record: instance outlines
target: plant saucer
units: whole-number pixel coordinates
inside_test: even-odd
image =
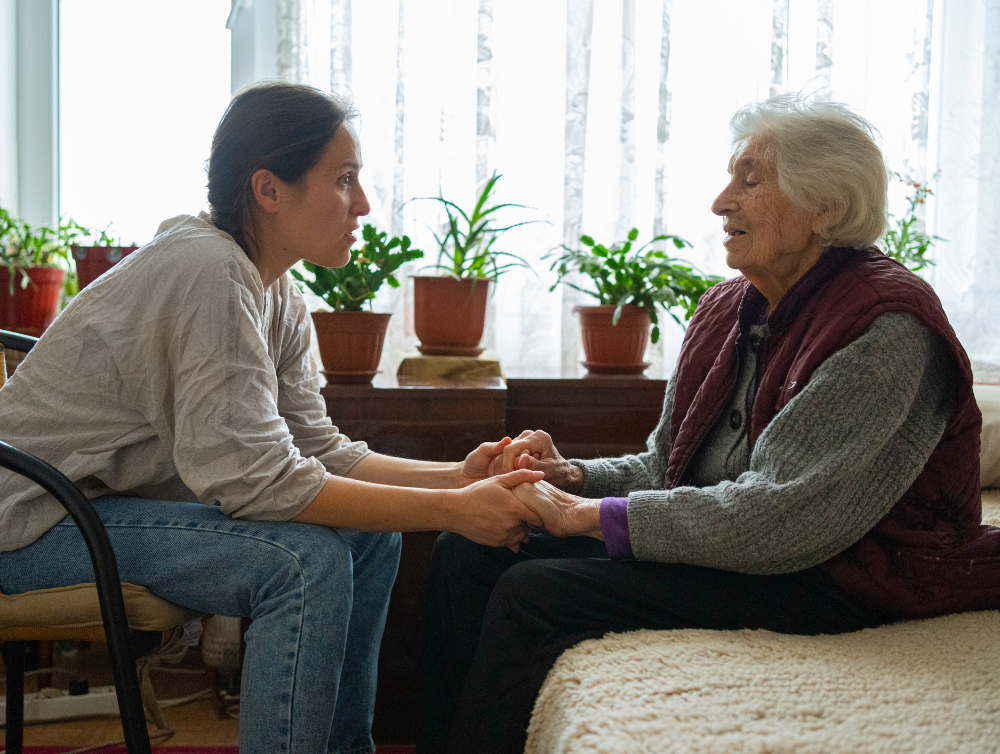
[[[360,371],[322,371],[326,379],[329,384],[361,384],[370,383],[379,370],[362,370]]]
[[[419,344],[416,349],[423,355],[428,356],[448,356],[477,357],[483,352],[484,348],[477,346],[470,347],[466,346],[430,345]]]
[[[584,361],[580,363],[592,374],[623,374],[628,375],[637,374],[641,374],[652,364],[649,362],[643,362],[636,364],[618,364]]]

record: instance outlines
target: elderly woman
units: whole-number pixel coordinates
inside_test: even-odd
[[[547,533],[534,533],[520,552],[478,546],[455,535],[443,534],[434,550],[424,648],[426,725],[421,751],[521,751],[535,694],[560,651],[588,637],[643,628],[761,629],[802,634],[849,632],[901,619],[1000,606],[1000,530],[980,525],[978,447],[981,418],[972,395],[970,365],[931,287],[871,246],[886,228],[886,169],[869,124],[842,105],[781,97],[745,108],[734,115],[730,180],[711,207],[724,221],[728,265],[742,274],[708,291],[689,326],[660,419],[644,453],[612,459],[566,461],[544,432],[525,432],[505,449],[505,467],[544,470],[546,482],[518,487],[514,493],[542,517]]]

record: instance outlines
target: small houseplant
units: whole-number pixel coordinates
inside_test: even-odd
[[[6,210],[0,208],[0,328],[12,330],[37,337],[52,323],[57,313],[68,266],[68,249],[64,233],[47,226],[33,226],[13,216]]]
[[[444,208],[447,219],[441,233],[434,233],[439,249],[438,259],[434,268],[441,274],[437,276],[414,276],[414,297],[415,331],[422,344],[417,349],[425,355],[477,356],[483,350],[479,345],[483,333],[489,284],[507,269],[516,266],[528,266],[517,255],[495,249],[494,245],[500,236],[508,230],[534,221],[519,222],[503,226],[495,224],[497,212],[507,208],[523,208],[523,205],[507,203],[493,204],[493,192],[501,175],[494,172],[480,193],[472,210],[467,212],[455,203],[441,196],[420,198],[437,202]]]
[[[121,239],[113,236],[110,231],[112,226],[100,231],[92,230],[79,225],[70,219],[63,224],[74,232],[74,242],[70,245],[77,272],[79,291],[83,289],[97,278],[109,270],[123,258],[138,248],[137,244],[124,244]]]
[[[918,213],[920,206],[924,205],[927,197],[934,194],[928,182],[920,183],[896,173],[892,174],[912,191],[907,197],[907,207],[902,217],[890,216],[889,228],[882,240],[882,252],[899,262],[913,272],[917,272],[936,263],[926,256],[936,242],[947,240],[935,235],[929,235],[924,232]]]
[[[652,343],[659,341],[658,309],[665,309],[674,320],[684,326],[675,309],[682,311],[685,321],[691,318],[702,294],[723,278],[701,274],[687,262],[671,257],[661,250],[650,247],[657,242],[670,241],[678,249],[692,246],[685,240],[675,235],[659,235],[640,247],[633,249],[639,230],[632,228],[625,242],[606,246],[585,235],[580,238],[582,248],[572,249],[564,245],[551,267],[559,275],[551,290],[561,283],[596,298],[599,305],[575,307],[581,318],[582,337],[588,370],[595,373],[641,373],[648,365],[642,359],[652,325]],[[582,287],[566,279],[573,273],[578,273],[588,278],[593,287]]]
[[[386,232],[379,232],[373,225],[365,225],[362,231],[364,246],[359,249],[352,249],[350,259],[342,268],[325,268],[307,261],[302,263],[310,278],[293,268],[290,274],[303,286],[321,298],[333,311],[312,313],[325,376],[332,383],[368,383],[376,374],[385,334],[391,314],[376,313],[369,310],[375,294],[384,283],[395,289],[400,284],[394,274],[403,264],[423,257],[423,252],[412,247],[408,236],[388,238]]]

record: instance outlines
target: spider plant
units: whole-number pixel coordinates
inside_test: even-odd
[[[501,174],[494,172],[485,185],[471,211],[463,210],[458,204],[443,197],[420,197],[412,201],[436,201],[444,208],[447,218],[441,233],[433,232],[439,248],[438,260],[433,268],[455,278],[475,278],[496,277],[512,267],[528,267],[527,263],[518,255],[494,249],[494,244],[501,235],[511,229],[538,221],[531,220],[500,226],[495,224],[497,212],[507,208],[528,208],[523,205],[510,203],[492,204],[494,190]]]

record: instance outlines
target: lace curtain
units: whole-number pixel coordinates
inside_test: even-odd
[[[574,306],[592,299],[562,286],[549,293],[554,278],[545,255],[561,244],[576,244],[581,232],[610,243],[637,226],[641,240],[661,231],[680,235],[694,246],[679,253],[705,272],[733,276],[725,264],[720,221],[708,208],[726,181],[729,118],[740,105],[780,92],[799,91],[847,103],[877,125],[890,169],[921,182],[931,179],[935,193],[922,208],[928,232],[941,236],[927,279],[935,286],[972,359],[1000,363],[1000,254],[994,241],[1000,207],[1000,0],[717,0],[711,3],[638,0],[278,0],[278,76],[349,96],[360,113],[358,124],[365,167],[361,175],[373,207],[369,221],[396,234],[407,233],[432,261],[436,256],[432,231],[444,220],[436,203],[407,200],[440,195],[469,207],[494,169],[501,174],[496,198],[532,208],[508,210],[507,219],[540,221],[511,231],[497,245],[526,259],[532,268],[502,275],[491,298],[485,346],[501,360],[507,376],[546,377],[582,375],[580,341]],[[412,331],[412,284],[381,292],[375,308],[394,312],[381,369],[390,372],[417,343]],[[670,376],[684,332],[666,316],[661,342],[647,351],[649,377]],[[890,209],[900,215],[905,207],[905,186],[895,183],[890,194]]]

